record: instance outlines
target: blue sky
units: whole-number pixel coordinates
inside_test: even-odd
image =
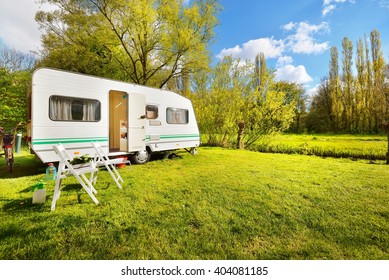
[[[346,36],[355,44],[357,40],[369,34],[373,29],[377,29],[381,34],[382,48],[386,62],[389,62],[389,0],[301,0],[297,1],[237,0],[221,0],[223,9],[220,15],[220,25],[216,30],[216,40],[211,49],[216,60],[224,55],[231,55],[236,58],[254,60],[256,53],[264,52],[270,67],[277,71],[278,78],[305,84],[307,91],[312,91],[328,73],[328,69],[331,46],[337,46],[340,56],[342,39]]]
[[[312,93],[314,89],[327,74],[329,61],[330,47],[337,46],[340,54],[342,38],[346,36],[355,44],[356,40],[376,29],[380,32],[384,57],[387,63],[389,62],[389,0],[300,0],[296,1],[266,0],[220,0],[223,9],[219,16],[220,24],[215,31],[215,41],[211,46],[211,51],[215,62],[224,55],[229,55],[244,60],[248,59],[253,61],[257,53],[264,52],[268,60],[268,65],[277,71],[278,78],[304,84],[308,92]],[[0,17],[0,40],[9,46],[24,52],[35,51],[40,47],[40,32],[34,18],[36,11],[40,9],[48,10],[47,6],[41,7],[32,0],[17,0],[9,1],[1,0]],[[194,0],[183,0],[187,3]]]

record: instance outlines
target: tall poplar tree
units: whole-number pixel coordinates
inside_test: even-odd
[[[265,87],[268,82],[269,76],[270,75],[269,70],[267,67],[266,59],[264,54],[262,51],[261,53],[256,55],[255,62],[255,75],[256,83],[258,90],[262,91],[266,88]]]
[[[371,62],[370,55],[370,50],[368,40],[366,34],[365,35],[365,54],[366,68],[367,82],[367,86],[365,96],[366,96],[366,100],[368,120],[368,129],[369,133],[373,133],[374,117],[374,109],[375,111],[374,105],[373,84],[373,78]]]
[[[351,132],[353,127],[353,118],[355,113],[354,90],[353,78],[352,67],[353,45],[351,41],[346,37],[342,41],[342,89],[343,115],[343,119],[344,129],[349,132]]]
[[[373,90],[374,102],[373,100],[374,108],[374,121],[375,125],[374,130],[377,133],[380,129],[384,120],[383,118],[385,114],[386,109],[385,102],[384,85],[385,77],[385,67],[386,67],[381,48],[381,44],[380,35],[377,30],[373,30],[370,34],[371,52],[372,62],[373,84]]]
[[[356,127],[356,131],[361,132],[367,132],[367,121],[368,117],[367,104],[368,97],[367,96],[367,73],[365,57],[365,48],[363,40],[361,38],[357,41],[356,60],[356,67],[357,71],[355,95],[356,108],[355,115]]]
[[[327,87],[321,87],[320,94],[312,103],[311,114],[312,116],[327,113],[328,117],[322,118],[321,123],[326,122],[326,125],[320,125],[320,129],[331,127],[328,131],[339,132],[374,133],[378,133],[383,131],[384,127],[389,127],[389,95],[388,91],[389,83],[389,74],[385,74],[386,65],[381,46],[380,35],[377,30],[373,30],[369,36],[365,35],[356,42],[355,68],[357,72],[353,73],[353,44],[346,36],[342,41],[342,72],[339,76],[338,52],[336,47],[331,47],[331,56],[329,66],[328,88],[329,96],[325,95],[327,92]],[[313,118],[310,117],[309,127],[315,131]],[[322,106],[324,101],[326,102],[330,101],[331,106],[329,111],[327,106]],[[313,107],[326,108],[326,110],[318,110]]]
[[[330,48],[331,55],[329,67],[329,88],[331,103],[331,110],[330,119],[332,130],[335,132],[339,130],[342,126],[342,116],[343,108],[341,90],[340,83],[339,70],[338,53],[338,48],[334,46]]]

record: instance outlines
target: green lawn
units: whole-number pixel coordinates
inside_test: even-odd
[[[252,149],[256,151],[295,154],[314,155],[339,158],[352,158],[374,160],[384,160],[386,153],[388,150],[388,142],[386,136],[368,135],[326,135],[294,134],[280,134],[264,138],[253,145]]]
[[[203,147],[195,157],[184,152],[175,160],[156,160],[144,165],[137,165],[119,170],[125,181],[123,189],[118,189],[106,171],[100,172],[97,188],[100,205],[95,205],[72,177],[63,180],[63,189],[55,211],[51,212],[50,207],[54,183],[47,183],[47,202],[41,206],[31,205],[32,186],[44,177],[44,166],[34,161],[32,156],[23,154],[16,159],[17,166],[12,176],[7,175],[2,157],[0,163],[0,259],[389,259],[389,167],[380,162],[359,160],[324,158],[314,156],[271,154]]]

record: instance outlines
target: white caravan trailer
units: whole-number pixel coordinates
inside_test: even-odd
[[[91,142],[99,142],[109,156],[116,156],[131,154],[133,160],[137,163],[144,163],[148,161],[152,152],[171,151],[183,148],[194,153],[200,142],[199,132],[191,101],[184,97],[170,91],[75,73],[45,68],[41,68],[35,71],[32,78],[32,86],[30,108],[30,120],[27,126],[29,143],[32,150],[43,162],[55,162],[59,160],[52,146],[61,142],[70,152],[81,155],[85,154],[94,155]]]

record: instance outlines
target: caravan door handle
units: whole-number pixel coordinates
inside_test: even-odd
[[[141,119],[145,119],[146,117],[146,115],[142,115],[138,118]]]

